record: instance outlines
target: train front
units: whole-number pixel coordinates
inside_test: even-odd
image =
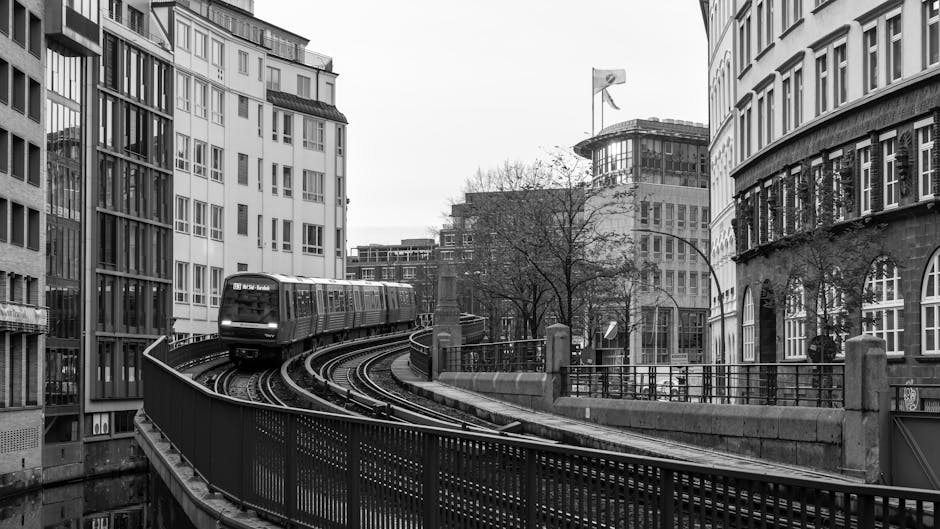
[[[263,275],[253,274],[236,274],[226,278],[219,313],[219,337],[228,348],[230,357],[233,361],[252,360],[265,360],[279,356],[280,292],[279,283],[274,279]]]

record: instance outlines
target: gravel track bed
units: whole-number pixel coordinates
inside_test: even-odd
[[[406,390],[392,376],[390,367],[392,363],[399,355],[392,355],[379,362],[369,372],[371,379],[385,390],[419,405],[423,406],[484,428],[495,428],[499,426],[462,411],[426,398]]]

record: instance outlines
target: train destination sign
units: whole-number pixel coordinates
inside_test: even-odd
[[[274,285],[266,283],[233,282],[232,285],[233,290],[242,290],[265,291],[269,291],[273,289]]]

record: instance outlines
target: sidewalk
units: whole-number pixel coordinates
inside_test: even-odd
[[[569,444],[632,454],[652,456],[764,474],[772,474],[821,481],[833,481],[851,483],[862,483],[862,481],[849,476],[715,451],[674,441],[637,434],[624,430],[537,411],[501,401],[473,392],[442,383],[428,381],[409,367],[407,354],[394,359],[391,368],[393,377],[410,391],[444,404],[457,408],[498,424],[507,424],[517,421],[523,424],[522,432]]]

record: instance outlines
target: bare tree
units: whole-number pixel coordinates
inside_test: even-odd
[[[553,311],[559,322],[571,327],[583,310],[591,295],[591,286],[602,279],[621,276],[625,269],[622,249],[630,242],[629,234],[618,230],[616,224],[608,221],[613,215],[629,213],[633,189],[625,187],[592,187],[588,163],[567,152],[557,152],[533,164],[507,162],[490,171],[480,171],[468,181],[465,214],[471,221],[475,249],[478,240],[486,240],[491,260],[501,262],[500,274],[487,274],[487,280],[494,283],[506,280],[506,272],[518,278],[520,286],[529,281],[528,299],[548,299],[554,304]],[[535,294],[544,290],[546,294]]]

